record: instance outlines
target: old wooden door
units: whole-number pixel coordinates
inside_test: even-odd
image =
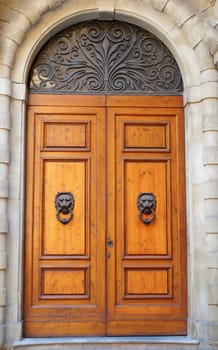
[[[186,265],[184,175],[183,115],[181,105],[183,100],[179,97],[150,97],[108,97],[108,165],[107,169],[108,197],[108,227],[109,251],[107,283],[108,294],[107,329],[109,334],[115,335],[172,334],[186,334]],[[153,213],[147,214],[146,209],[153,204],[155,208]]]
[[[27,128],[26,205],[24,308],[24,335],[29,337],[44,336],[119,335],[177,335],[186,334],[186,258],[183,118],[181,97],[143,97],[30,95]]]

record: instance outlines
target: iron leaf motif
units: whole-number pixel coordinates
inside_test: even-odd
[[[150,33],[145,30],[133,25],[116,21],[111,22],[107,21],[90,21],[70,27],[58,34],[47,43],[38,56],[34,63],[30,76],[30,93],[87,93],[92,94],[96,93],[107,94],[118,93],[116,94],[138,93],[146,95],[181,94],[183,89],[181,75],[177,64],[174,58],[168,49],[160,40]]]

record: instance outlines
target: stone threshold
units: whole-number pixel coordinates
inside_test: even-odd
[[[21,340],[15,341],[13,345],[13,349],[20,350],[25,350],[32,349],[36,350],[40,349],[49,349],[53,350],[60,349],[77,349],[75,350],[84,349],[123,349],[128,350],[134,349],[153,350],[159,349],[163,350],[168,349],[176,350],[189,349],[198,349],[199,341],[185,336],[167,336],[165,337],[161,336],[145,337],[139,336],[137,337],[79,337],[45,338],[25,338]]]

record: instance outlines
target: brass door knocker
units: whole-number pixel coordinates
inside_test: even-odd
[[[156,200],[156,196],[151,192],[140,192],[137,198],[137,206],[139,213],[139,218],[144,224],[148,224],[152,222],[155,219],[156,213],[155,213],[157,201]],[[149,216],[149,217],[146,216],[150,215]]]
[[[55,202],[56,214],[57,220],[63,224],[67,224],[68,223],[72,220],[73,216],[73,211],[75,203],[75,200],[73,194],[70,192],[58,192],[55,197]]]

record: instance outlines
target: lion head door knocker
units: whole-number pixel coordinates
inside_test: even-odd
[[[148,224],[152,222],[155,218],[155,214],[156,204],[157,203],[155,195],[151,192],[140,192],[137,198],[137,206],[139,213],[139,215],[138,213],[140,219],[144,224]]]
[[[68,223],[72,220],[73,216],[73,211],[75,203],[75,200],[73,194],[70,192],[58,192],[55,197],[55,202],[56,214],[57,220],[63,224],[67,224]]]

